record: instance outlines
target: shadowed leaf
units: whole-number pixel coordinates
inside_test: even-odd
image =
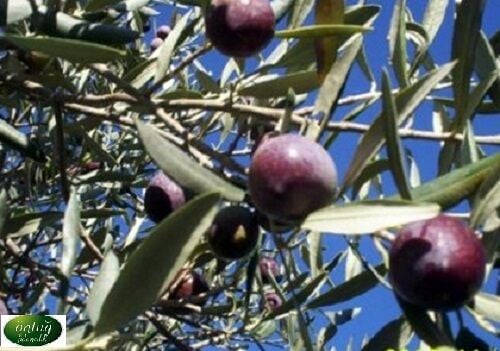
[[[196,193],[201,193],[213,191],[219,191],[225,199],[236,201],[241,201],[244,196],[244,192],[240,189],[224,180],[202,166],[190,157],[183,151],[159,135],[155,128],[137,120],[136,123],[140,138],[149,154],[157,163],[162,170],[183,186]]]

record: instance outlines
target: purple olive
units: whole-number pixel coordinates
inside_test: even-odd
[[[145,211],[150,218],[152,220],[157,223],[161,221],[178,208],[185,204],[186,198],[183,189],[175,182],[163,173],[164,172],[159,171],[152,178],[145,191],[144,204]]]
[[[270,41],[274,37],[275,16],[268,0],[212,0],[206,12],[205,19],[206,35],[217,49],[222,53],[228,56],[245,58],[254,55],[261,51]]]
[[[282,301],[281,297],[277,294],[273,292],[269,292],[267,293],[266,293],[264,298],[265,300],[265,305],[272,311],[276,310],[277,309],[282,306]]]
[[[280,136],[273,137],[263,141],[254,154],[250,165],[249,178],[249,186],[250,196],[257,209],[272,219],[294,222],[302,220],[310,213],[331,203],[334,198],[336,191],[337,175],[336,168],[330,156],[321,145],[307,138],[293,134],[288,134]]]
[[[427,309],[438,310],[448,310],[458,308],[471,299],[481,286],[485,275],[486,256],[481,242],[474,233],[463,221],[447,216],[441,215],[432,219],[414,222],[407,225],[400,231],[390,250],[389,273],[389,278],[396,294],[404,300],[410,303]]]
[[[249,208],[240,206],[230,206],[220,210],[214,219],[212,224],[207,233],[207,240],[214,254],[221,259],[234,260],[243,258],[253,252],[258,242],[259,236],[259,229],[255,215],[251,212]]]

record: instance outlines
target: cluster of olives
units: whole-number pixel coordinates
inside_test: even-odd
[[[272,231],[275,223],[284,224],[286,228],[291,228],[310,213],[331,203],[335,195],[336,183],[336,169],[331,157],[319,144],[307,138],[293,134],[264,138],[253,155],[250,166],[249,181],[250,204],[234,204],[223,207],[219,210],[206,234],[206,239],[214,255],[220,260],[231,261],[245,258],[254,252],[259,242],[261,227]],[[144,199],[144,208],[149,218],[155,222],[160,222],[177,209],[185,204],[188,198],[186,191],[173,180],[162,172],[157,172],[147,186]],[[282,272],[275,260],[269,257],[260,257],[259,268],[263,283],[269,283],[273,277],[278,282],[281,278]],[[194,277],[192,281],[201,281],[201,277]],[[190,288],[180,289],[192,292]]]
[[[332,203],[336,194],[337,174],[335,165],[328,153],[317,143],[307,138],[292,133],[278,136],[263,138],[252,156],[249,171],[248,187],[251,203],[224,207],[219,211],[207,233],[206,239],[214,255],[220,259],[228,261],[241,259],[249,256],[259,243],[259,226],[275,234],[292,228],[302,221],[308,214]],[[432,310],[448,310],[459,307],[468,302],[481,286],[485,274],[486,256],[480,241],[471,229],[463,222],[452,217],[441,215],[431,219],[411,223],[402,228],[390,249],[389,279],[397,296],[407,302]],[[158,222],[186,202],[186,198],[182,188],[162,173],[157,173],[150,182],[145,194],[145,209],[151,219]],[[282,272],[274,259],[262,256],[258,266],[263,283],[269,283],[272,275],[277,282],[281,277]],[[276,294],[273,304],[280,298]]]
[[[151,40],[150,45],[151,51],[154,51],[159,48],[164,41],[170,33],[171,29],[168,25],[163,25],[159,27],[158,27],[156,31],[156,36]]]
[[[308,214],[331,203],[336,194],[337,176],[335,165],[326,151],[317,143],[298,135],[287,134],[275,137],[265,137],[254,150],[250,166],[248,184],[251,205],[231,205],[220,210],[207,234],[207,240],[215,256],[224,260],[234,260],[246,257],[253,252],[259,241],[259,226],[270,232],[277,233],[288,231],[302,221]],[[484,249],[472,230],[459,220],[442,215],[435,218],[408,224],[400,232],[390,249],[389,278],[396,294],[402,300],[428,309],[447,310],[462,306],[478,291],[484,278],[486,261]],[[268,0],[212,0],[205,14],[205,27],[207,37],[220,52],[231,57],[244,58],[257,54],[270,42],[274,35],[275,16]],[[152,181],[146,192],[145,208],[152,220],[159,221],[186,201],[181,188],[163,174],[158,174]],[[275,306],[282,303],[278,295],[272,296],[268,306]],[[269,279],[267,267],[260,265],[263,282]],[[156,37],[159,46],[166,35],[162,33]],[[275,278],[280,275],[272,273]]]

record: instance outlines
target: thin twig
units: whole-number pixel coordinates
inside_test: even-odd
[[[60,101],[56,101],[54,105],[54,111],[56,122],[56,151],[59,155],[58,160],[59,171],[61,179],[61,187],[64,201],[67,203],[69,201],[70,193],[70,188],[69,183],[66,172],[67,164],[66,164],[64,135],[63,114]]]

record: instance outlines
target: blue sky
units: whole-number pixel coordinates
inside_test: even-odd
[[[339,350],[344,350],[351,336],[353,337],[353,350],[358,350],[365,334],[370,337],[388,321],[399,317],[400,311],[394,300],[392,293],[385,288],[379,287],[357,299],[325,309],[325,311],[339,311],[345,308],[362,307],[362,313],[354,320],[342,326],[329,346],[334,346]],[[377,82],[380,82],[381,70],[387,65],[389,53],[387,38],[394,1],[380,0],[372,0],[365,3],[381,5],[383,9],[374,25],[375,30],[365,35],[364,43],[367,55]],[[402,144],[410,149],[419,166],[422,183],[436,177],[437,169],[438,143],[431,141],[412,141],[405,139]],[[454,19],[454,1],[450,1],[444,22],[431,48],[432,55],[437,64],[443,64],[450,61],[451,41]],[[337,165],[340,178],[345,174],[355,150],[360,134],[345,133],[333,145],[330,152]],[[483,20],[483,29],[489,38],[499,27],[498,17],[500,6],[500,0],[492,0],[487,3]],[[478,115],[474,122],[476,135],[488,135],[500,133],[499,115]],[[352,72],[343,96],[366,91],[367,83],[356,66]],[[415,129],[431,130],[432,103],[425,103],[416,111]],[[326,250],[324,255],[326,262],[341,250],[346,250],[346,244],[343,238],[330,236],[325,239]],[[216,76],[226,61],[216,53],[203,60],[206,67],[213,70]],[[417,0],[409,0],[408,4],[417,22],[421,22],[427,1]],[[380,260],[368,237],[361,241],[362,250],[374,263]],[[475,326],[467,316],[468,326],[491,345],[499,341]],[[491,274],[484,290],[491,293],[495,292],[496,283],[499,279],[497,271]],[[380,112],[380,104],[376,105],[368,110],[362,120],[367,123]],[[157,7],[163,13],[157,20],[159,25],[169,21],[169,6]],[[387,195],[396,192],[389,175],[385,174],[384,179],[389,186],[383,189]],[[338,268],[333,275],[335,282],[340,283],[343,279],[343,268]],[[488,154],[500,151],[498,147],[489,146],[484,148]],[[314,332],[324,325],[324,319],[314,325]],[[339,109],[334,117],[340,118],[345,110]],[[467,210],[465,205],[461,205],[455,211]],[[311,94],[310,103],[314,101],[315,94]],[[396,79],[392,76],[393,86],[396,86]],[[415,341],[410,348],[416,349]],[[355,4],[353,0],[347,4]],[[443,94],[449,94],[446,90]]]

